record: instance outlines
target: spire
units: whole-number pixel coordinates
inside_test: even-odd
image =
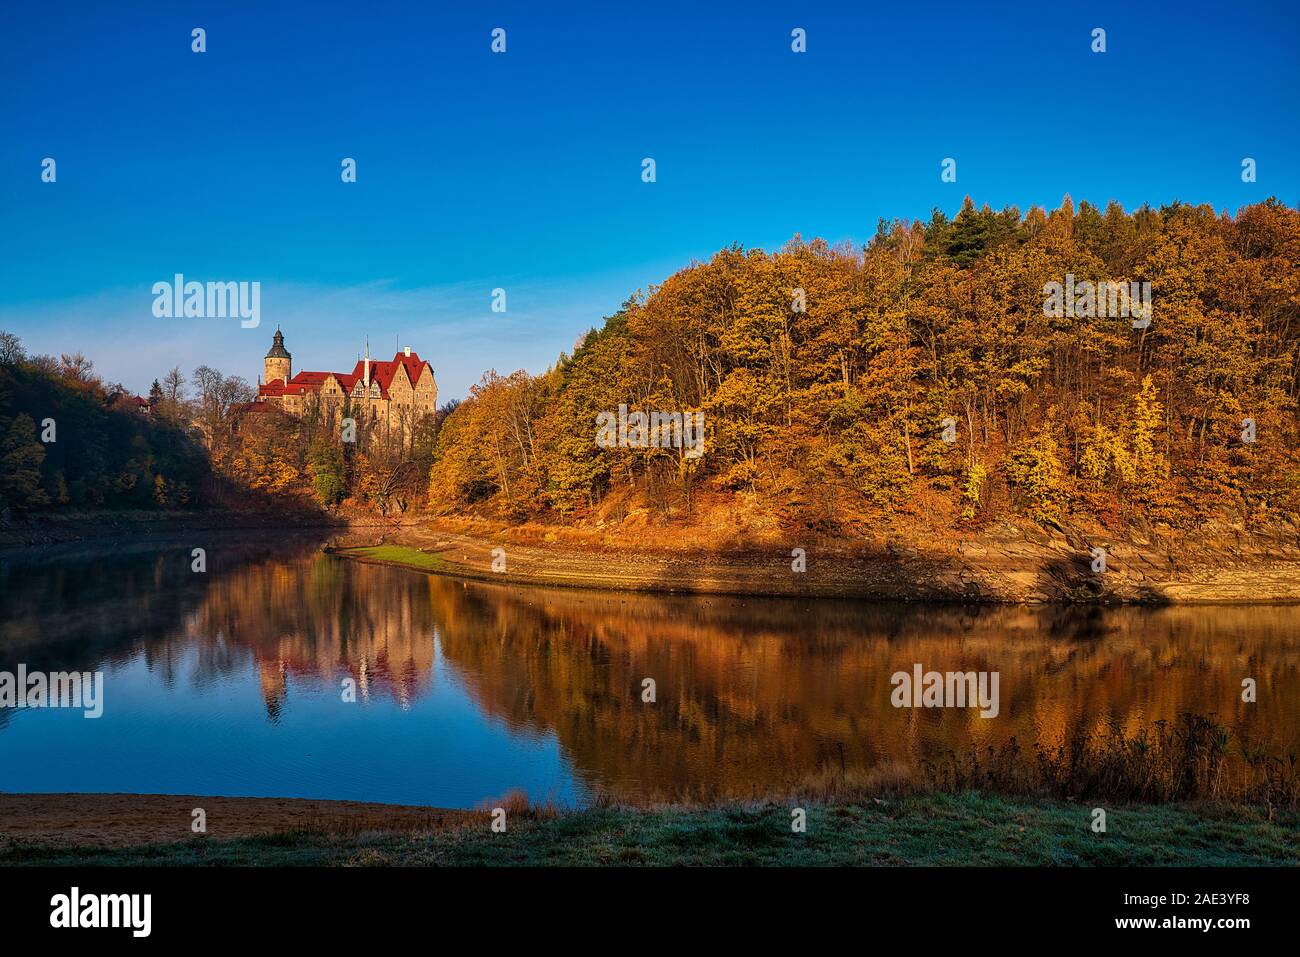
[[[291,354],[286,349],[284,345],[284,337],[278,326],[274,335],[272,347],[268,352],[266,358],[291,358]]]

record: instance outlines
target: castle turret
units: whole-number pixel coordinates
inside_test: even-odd
[[[291,354],[285,349],[283,336],[277,325],[272,346],[264,359],[264,381],[268,384],[280,380],[287,384],[292,376],[291,364],[292,360]]]

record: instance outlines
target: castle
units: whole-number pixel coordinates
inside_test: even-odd
[[[437,386],[430,364],[407,347],[390,361],[371,360],[368,345],[365,357],[359,360],[351,373],[304,371],[293,374],[291,353],[285,348],[283,335],[278,326],[271,347],[264,360],[264,375],[258,386],[257,401],[274,405],[291,414],[302,416],[314,406],[332,417],[338,416],[347,399],[349,415],[358,419],[408,431],[421,416],[434,414],[437,401]]]

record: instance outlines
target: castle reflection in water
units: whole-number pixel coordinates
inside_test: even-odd
[[[206,576],[192,576],[173,550],[122,557],[111,565],[73,562],[8,572],[0,631],[0,663],[44,661],[47,668],[110,666],[143,655],[153,676],[169,688],[203,686],[254,668],[268,720],[275,723],[301,700],[340,700],[344,679],[353,678],[361,707],[393,701],[403,709],[440,692],[439,675],[464,689],[479,721],[496,723],[527,740],[554,739],[583,790],[630,802],[758,796],[829,772],[907,773],[928,759],[1005,743],[1054,748],[1076,732],[1116,725],[1130,733],[1188,711],[1212,715],[1275,754],[1295,753],[1300,745],[1300,609],[1286,606],[1140,609],[898,606],[852,602],[668,596],[529,589],[474,583],[340,560],[305,547],[235,558]],[[972,710],[892,708],[890,676],[917,663],[938,671],[999,671],[1002,701],[998,718],[985,720]],[[1243,677],[1256,678],[1259,701],[1247,705],[1239,694]],[[642,701],[643,679],[655,679],[656,701]],[[455,734],[451,719],[428,734]]]

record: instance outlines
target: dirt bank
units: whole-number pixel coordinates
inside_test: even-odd
[[[1120,533],[1077,527],[1045,528],[1002,523],[975,532],[886,530],[868,539],[851,541],[800,534],[725,539],[696,529],[602,529],[533,525],[512,526],[480,519],[358,516],[299,519],[286,515],[207,512],[161,514],[144,512],[53,516],[0,527],[0,557],[85,543],[88,548],[146,543],[153,537],[192,533],[240,533],[275,530],[314,534],[354,558],[403,565],[476,579],[548,585],[712,594],[858,597],[878,600],[1016,602],[1300,602],[1300,529],[1286,524],[1261,532],[1228,525],[1187,532],[1176,529]],[[345,551],[352,546],[408,546],[416,553],[380,555]],[[1093,571],[1099,548],[1105,551],[1105,572]]]
[[[1235,529],[1208,530],[1193,536],[1181,532],[1122,537],[1072,529],[1027,529],[1004,524],[975,534],[906,542],[884,538],[850,547],[841,542],[773,541],[769,545],[705,552],[671,544],[623,546],[609,540],[565,541],[558,532],[463,521],[440,521],[377,529],[355,527],[335,538],[334,548],[348,557],[485,580],[535,584],[693,593],[857,597],[884,600],[951,600],[1001,602],[1300,602],[1300,539],[1289,528],[1267,535],[1246,535]],[[1105,571],[1095,571],[1100,549],[1105,551]],[[803,549],[803,571],[797,571],[798,549]]]
[[[298,831],[341,833],[356,833],[369,830],[396,831],[437,831],[487,819],[485,814],[465,811],[344,801],[121,794],[0,794],[0,841],[85,846],[123,847],[176,842],[192,838],[193,810],[201,808],[206,812],[207,836],[216,840]]]

